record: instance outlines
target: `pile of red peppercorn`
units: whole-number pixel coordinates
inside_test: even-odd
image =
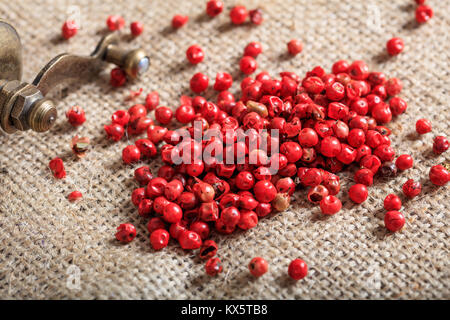
[[[406,110],[407,103],[398,96],[403,86],[398,78],[388,79],[382,72],[371,72],[363,61],[347,62],[343,60],[334,63],[331,74],[316,66],[302,78],[292,72],[282,72],[279,79],[273,78],[266,72],[262,72],[254,78],[248,77],[241,82],[241,98],[237,101],[229,91],[220,91],[217,103],[208,101],[201,96],[181,98],[181,104],[175,112],[176,120],[187,127],[190,137],[182,141],[179,132],[165,128],[173,119],[173,111],[166,107],[158,107],[159,99],[154,91],[146,97],[146,105],[135,104],[128,110],[119,110],[112,116],[112,124],[104,128],[113,140],[120,140],[126,128],[129,136],[147,132],[147,139],[141,139],[123,149],[123,161],[128,164],[160,156],[164,163],[155,178],[147,165],[135,169],[135,178],[141,186],[132,192],[132,201],[138,208],[139,215],[149,218],[148,227],[152,247],[157,251],[167,246],[170,238],[176,239],[183,249],[200,249],[200,257],[208,260],[206,268],[208,274],[215,275],[223,270],[219,259],[214,257],[218,245],[209,238],[213,229],[222,234],[229,234],[238,229],[247,230],[256,227],[258,221],[271,213],[286,210],[296,186],[308,189],[308,200],[319,205],[323,214],[334,215],[343,207],[337,196],[340,190],[340,180],[336,174],[352,164],[360,167],[355,174],[355,184],[348,189],[349,198],[356,203],[363,203],[368,197],[368,189],[376,176],[385,177],[412,167],[413,161],[410,155],[400,155],[394,165],[395,151],[391,146],[390,131],[385,125]],[[229,150],[237,150],[232,163],[220,163],[199,158],[189,163],[174,164],[172,155],[180,153],[182,146],[201,153],[210,146],[215,146],[226,158]],[[394,194],[385,200],[386,209],[385,224],[390,231],[398,231],[404,226],[404,216],[399,211],[402,202]],[[222,137],[196,140],[194,124],[197,120],[203,133],[214,131],[222,133]],[[408,180],[402,188],[406,196],[413,197],[420,193],[420,183]],[[294,278],[302,278],[306,272],[306,264],[298,259],[289,269]],[[449,179],[448,173],[441,165],[429,176],[444,185]],[[215,87],[224,90],[228,89],[232,82],[231,75],[218,74]],[[254,261],[248,266],[256,276],[267,268]],[[132,232],[123,232],[121,226],[117,235],[118,240],[128,242]],[[155,118],[162,126],[156,126],[147,114],[155,109]],[[242,140],[236,134],[239,129],[250,130]],[[250,147],[259,146],[267,142],[268,150]],[[279,137],[270,135],[273,128],[279,131]],[[280,169],[275,172],[270,169],[275,162]],[[271,147],[279,146],[279,152],[272,152]],[[253,155],[257,162],[249,161]]]

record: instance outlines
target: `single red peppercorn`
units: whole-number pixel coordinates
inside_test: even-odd
[[[413,179],[409,179],[403,184],[402,189],[404,194],[409,198],[413,198],[420,194],[422,187],[420,183],[421,182],[414,181]]]
[[[166,230],[162,229],[158,229],[154,231],[153,231],[150,236],[150,242],[154,250],[160,250],[166,247],[168,244],[170,237],[169,233]]]
[[[197,73],[195,74],[194,74],[190,81],[190,87],[192,91],[196,93],[200,93],[204,91],[208,88],[209,80],[209,78],[205,75],[201,73]]]
[[[131,199],[132,203],[136,206],[138,206],[141,201],[145,198],[145,188],[137,188],[132,192]]]
[[[66,172],[64,167],[63,160],[60,158],[53,158],[49,163],[49,167],[52,172],[53,176],[58,179],[61,179],[66,177]]]
[[[178,122],[185,124],[189,123],[194,120],[195,116],[195,111],[193,107],[188,105],[182,105],[176,110],[175,115],[175,116]]]
[[[147,224],[147,229],[151,235],[152,232],[159,229],[165,229],[166,227],[164,221],[159,217],[152,217]]]
[[[441,154],[446,151],[447,151],[449,147],[449,143],[446,137],[442,136],[436,136],[433,141],[433,152],[436,154]]]
[[[273,201],[277,193],[277,191],[275,187],[270,181],[262,180],[256,183],[253,190],[255,195],[256,200],[267,203]]]
[[[221,91],[228,90],[232,85],[233,79],[232,81],[232,77],[229,73],[223,72],[221,72],[216,74],[216,78],[215,83],[213,88],[217,91]]]
[[[369,75],[369,68],[367,64],[365,62],[358,60],[359,61],[355,61],[349,66],[348,70],[348,74],[354,79],[359,80],[366,80]]]
[[[189,229],[192,231],[193,231],[199,235],[202,240],[204,240],[208,237],[210,233],[210,229],[208,224],[202,221],[196,221],[191,224]]]
[[[292,279],[297,280],[303,279],[307,275],[308,269],[307,264],[301,259],[294,259],[290,264],[288,270],[288,274]]]
[[[258,8],[259,9],[250,10],[249,12],[250,20],[253,24],[258,25],[260,25],[263,21],[263,19],[262,10]]]
[[[108,28],[110,31],[114,31],[119,30],[123,28],[125,24],[125,20],[121,16],[117,15],[110,15],[112,16],[108,16],[106,23]]]
[[[320,201],[320,208],[322,213],[326,215],[333,215],[340,211],[341,207],[342,209],[342,204],[340,200],[336,197],[332,195],[329,195],[325,197]]]
[[[147,110],[147,111],[151,111],[155,109],[159,104],[159,96],[158,92],[154,91],[147,94],[145,101],[145,106]]]
[[[223,267],[219,258],[211,258],[206,262],[205,266],[205,270],[207,274],[211,276],[215,276],[222,272],[223,271]]]
[[[231,11],[230,12],[230,18],[232,23],[236,25],[238,25],[242,24],[246,21],[248,14],[248,12],[245,6],[241,6],[240,5],[233,7]]]
[[[250,56],[254,58],[256,58],[262,51],[262,46],[260,42],[251,42],[245,47],[244,52],[244,56]]]
[[[430,181],[434,184],[438,186],[442,186],[446,184],[449,180],[450,182],[450,174],[448,171],[444,166],[440,165],[435,165],[430,168],[429,175]]]
[[[432,131],[432,125],[430,121],[426,119],[419,119],[416,123],[416,129],[417,133],[422,134],[420,135],[425,134]]]
[[[166,107],[159,107],[155,109],[155,119],[162,124],[166,125],[170,123],[173,117],[173,112],[170,108]]]
[[[86,121],[85,112],[82,107],[78,106],[72,106],[66,113],[66,119],[67,117],[69,123],[73,126],[79,126],[83,124]]]
[[[269,266],[266,260],[260,257],[254,257],[250,262],[248,266],[250,272],[253,276],[258,278],[259,277],[266,273],[267,273]]]
[[[110,73],[110,84],[114,87],[119,87],[124,85],[127,80],[127,76],[125,72],[125,71],[118,67],[114,68],[113,68]]]
[[[335,82],[331,84],[326,86],[325,88],[326,90],[326,94],[327,98],[333,101],[339,101],[343,99],[345,95],[345,89],[344,85],[338,82]]]
[[[125,224],[120,224],[115,235],[116,239],[121,242],[124,243],[128,243],[132,241],[136,236],[136,229],[133,224],[127,223]]]
[[[164,194],[166,198],[170,201],[174,201],[178,199],[181,195],[184,189],[184,187],[181,181],[176,179],[167,183],[164,190]]]
[[[424,23],[428,22],[433,16],[433,9],[430,7],[426,5],[419,5],[416,9],[415,15],[416,19],[417,22],[421,24]]]
[[[346,60],[340,60],[336,62],[335,62],[332,67],[332,73],[334,74],[347,73],[348,69],[350,65]]]
[[[122,126],[126,126],[128,123],[130,119],[130,115],[127,110],[119,110],[115,112],[114,112],[111,118],[112,118],[112,123],[114,124],[118,124]]]
[[[248,210],[242,210],[241,212],[240,219],[237,225],[240,229],[244,230],[248,230],[255,227],[257,225],[258,221],[258,217],[255,212]]]
[[[373,183],[373,172],[369,169],[364,168],[357,171],[356,172],[354,178],[355,182],[359,184],[363,184],[367,186],[371,186]]]
[[[153,176],[149,167],[147,166],[143,166],[136,169],[135,168],[134,175],[134,176],[137,182],[138,180],[139,185],[144,186],[145,186],[152,180]]]
[[[384,220],[385,226],[388,230],[392,232],[396,232],[402,229],[405,223],[405,219],[404,215],[400,212],[396,211],[388,211],[385,215]]]
[[[397,55],[403,51],[404,47],[404,43],[402,39],[396,37],[389,40],[386,45],[387,51],[389,55],[393,56]]]
[[[202,243],[202,244],[199,251],[199,257],[202,259],[209,259],[215,256],[217,252],[218,248],[218,246],[216,242],[212,240],[207,240]]]
[[[356,184],[350,187],[348,192],[350,199],[354,202],[359,204],[363,202],[367,199],[368,195],[368,191],[366,186],[363,184]]]
[[[172,26],[174,29],[178,29],[182,27],[188,22],[189,18],[188,16],[180,15],[175,15],[172,19]]]
[[[131,34],[135,37],[139,36],[143,32],[144,28],[143,24],[141,22],[137,21],[130,23],[130,28]]]
[[[341,151],[341,144],[337,138],[330,136],[324,138],[321,142],[320,147],[320,151],[324,156],[329,157],[336,157]]]
[[[412,168],[413,164],[413,159],[410,155],[404,154],[405,155],[400,155],[397,159],[395,163],[396,167],[400,170],[406,170]]]
[[[71,192],[68,196],[68,200],[72,202],[80,199],[83,197],[82,193],[79,191],[75,191]]]
[[[120,141],[124,134],[124,127],[118,124],[112,124],[110,125],[104,125],[104,129],[109,139],[110,139],[114,141]]]
[[[245,74],[251,74],[255,71],[257,67],[257,63],[255,59],[253,57],[249,56],[244,56],[240,61],[240,70]]]
[[[224,5],[222,1],[218,0],[211,0],[207,2],[206,7],[206,12],[210,17],[214,17],[218,15],[223,11]]]
[[[303,44],[300,40],[296,39],[293,39],[289,41],[287,45],[288,53],[293,56],[294,56],[302,52],[303,48]]]
[[[389,106],[393,115],[396,116],[401,114],[405,112],[407,108],[407,103],[401,98],[397,97],[393,97],[389,102]]]
[[[130,164],[136,162],[140,160],[141,154],[139,148],[134,145],[130,145],[126,147],[125,147],[122,152],[122,158],[124,163],[126,164]]]
[[[183,212],[181,208],[178,204],[171,202],[165,206],[163,210],[163,219],[167,222],[172,223],[176,223],[182,220]]]
[[[390,195],[387,195],[384,201],[384,209],[388,211],[397,211],[401,209],[402,204],[401,200],[397,195],[393,194],[388,194]]]
[[[201,237],[195,232],[193,231],[185,231],[180,234],[178,240],[180,244],[181,247],[186,250],[199,249],[202,243]]]
[[[138,212],[141,217],[148,217],[152,211],[153,209],[153,201],[150,199],[142,199],[139,204],[138,207]]]
[[[77,23],[73,20],[67,20],[69,21],[65,21],[62,27],[62,37],[67,40],[68,39],[76,35],[78,31],[79,27]]]
[[[204,60],[204,51],[197,45],[192,45],[187,49],[186,54],[187,59],[190,63],[195,65],[198,64]]]

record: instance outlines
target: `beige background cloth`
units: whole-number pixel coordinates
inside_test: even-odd
[[[417,26],[414,19],[414,0],[364,1],[320,0],[240,1],[250,8],[261,7],[265,18],[263,25],[234,27],[229,24],[229,10],[235,2],[227,0],[225,12],[213,20],[205,16],[205,1],[140,0],[118,1],[0,1],[0,16],[14,25],[21,36],[24,49],[24,80],[31,81],[45,63],[61,52],[89,54],[105,31],[105,18],[111,14],[122,14],[128,23],[138,19],[146,25],[142,36],[124,46],[146,48],[152,59],[152,65],[141,81],[130,83],[125,88],[115,89],[108,85],[110,66],[89,84],[73,85],[67,94],[58,90],[53,93],[60,115],[54,128],[44,135],[31,132],[0,136],[0,298],[29,299],[93,298],[202,299],[261,299],[398,299],[446,299],[450,298],[449,259],[449,187],[436,188],[428,180],[429,166],[448,160],[449,152],[438,157],[430,152],[434,135],[449,135],[450,8],[447,1],[429,0],[436,16],[426,25]],[[287,211],[262,220],[255,229],[230,236],[214,236],[220,247],[218,255],[224,262],[224,273],[213,279],[204,273],[204,264],[191,252],[184,252],[174,243],[158,253],[150,248],[145,222],[130,202],[130,195],[136,184],[133,180],[133,167],[122,165],[121,150],[128,142],[113,143],[106,141],[103,129],[113,111],[131,106],[132,102],[124,100],[130,91],[143,87],[145,93],[156,90],[160,93],[162,106],[178,107],[180,94],[189,94],[189,80],[193,73],[203,71],[213,80],[217,71],[231,72],[236,80],[232,90],[237,91],[242,76],[237,67],[245,45],[251,41],[262,41],[265,52],[258,57],[259,71],[268,70],[274,75],[281,71],[292,70],[302,75],[317,64],[329,70],[337,59],[366,59],[371,68],[402,79],[405,88],[400,95],[408,101],[408,112],[390,123],[393,144],[399,154],[411,153],[415,160],[414,168],[389,181],[378,181],[370,189],[369,199],[361,205],[353,205],[346,194],[352,175],[341,175],[344,183],[340,196],[343,201],[343,210],[333,217],[323,218],[318,207],[307,204],[305,190],[296,192],[293,204]],[[388,234],[383,226],[383,199],[389,192],[401,193],[401,184],[409,178],[419,179],[423,184],[423,193],[412,201],[405,200],[403,210],[408,221],[401,233]],[[72,155],[69,144],[75,134],[92,138],[93,147],[85,158],[78,162]],[[309,266],[309,276],[298,283],[288,280],[287,269],[290,260],[302,257]],[[115,227],[124,222],[134,223],[138,230],[138,237],[128,245],[121,245],[114,239]],[[83,26],[78,35],[68,41],[60,41],[61,25],[72,14],[78,15]],[[270,262],[270,271],[260,279],[252,279],[246,267],[254,256],[264,256]],[[63,113],[75,103],[86,109],[87,122],[75,130],[67,122]],[[190,66],[185,60],[185,50],[196,42],[207,52],[204,62],[197,66]],[[401,36],[406,44],[405,52],[393,59],[385,55],[385,42],[393,36]],[[67,179],[55,180],[48,169],[48,160],[58,156],[65,160]],[[304,51],[294,59],[286,56],[286,44],[292,37],[304,41]],[[415,136],[414,123],[424,116],[433,122],[433,132],[421,137]],[[176,33],[170,29],[171,18],[176,13],[189,14],[190,22]],[[66,197],[73,189],[83,191],[84,200],[70,204]],[[213,91],[206,95],[215,100]],[[122,33],[127,37],[128,27]]]

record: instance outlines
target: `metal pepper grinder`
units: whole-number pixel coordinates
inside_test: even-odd
[[[44,132],[50,129],[56,120],[57,112],[53,102],[45,97],[50,90],[57,85],[68,80],[82,80],[99,73],[104,66],[105,62],[111,62],[122,68],[131,78],[136,78],[147,70],[150,64],[149,58],[142,49],[127,51],[117,46],[118,38],[117,34],[110,34],[102,38],[93,52],[90,56],[81,56],[63,53],[55,57],[43,67],[31,84],[21,81],[22,71],[22,47],[19,36],[14,27],[4,21],[0,20],[0,126],[6,133],[11,134],[18,130],[23,131],[30,129],[37,132]]]

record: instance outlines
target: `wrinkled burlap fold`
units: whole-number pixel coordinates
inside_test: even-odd
[[[209,299],[254,298],[283,299],[429,298],[448,299],[450,295],[449,264],[449,187],[433,187],[428,178],[428,168],[449,158],[448,152],[438,157],[430,151],[434,135],[449,135],[450,8],[446,1],[428,0],[436,14],[429,23],[418,27],[414,19],[415,2],[411,0],[355,1],[326,0],[310,1],[290,0],[245,2],[249,8],[262,7],[265,20],[261,26],[230,26],[228,13],[235,1],[226,1],[225,12],[213,20],[204,15],[205,1],[140,0],[120,1],[0,1],[0,17],[12,23],[21,35],[23,45],[24,80],[30,81],[47,61],[61,52],[89,54],[105,31],[106,16],[120,13],[129,22],[140,19],[145,25],[143,36],[130,41],[128,27],[123,30],[125,47],[144,47],[152,58],[152,66],[140,81],[129,83],[125,88],[115,89],[108,84],[110,66],[90,83],[74,84],[66,91],[55,90],[52,95],[57,103],[59,118],[54,128],[45,134],[29,132],[0,137],[0,298],[38,299],[87,298]],[[323,218],[318,207],[308,204],[305,190],[296,191],[291,209],[262,220],[255,229],[230,236],[214,236],[220,247],[218,255],[223,261],[225,273],[215,278],[205,275],[203,262],[192,253],[183,251],[174,243],[158,253],[150,248],[145,222],[130,202],[130,195],[136,184],[133,178],[133,167],[122,165],[121,150],[129,141],[114,143],[106,141],[103,129],[114,110],[131,106],[134,102],[124,101],[129,91],[144,88],[144,94],[157,89],[163,106],[178,107],[180,94],[189,94],[189,79],[195,72],[204,71],[213,82],[217,71],[230,72],[234,78],[233,91],[237,92],[242,75],[237,66],[245,45],[251,41],[262,41],[265,51],[258,57],[259,71],[267,70],[273,75],[285,70],[294,71],[301,75],[318,64],[329,70],[337,59],[366,60],[373,69],[401,79],[405,85],[401,95],[409,103],[407,112],[390,123],[393,144],[399,154],[410,153],[415,159],[414,168],[389,181],[377,181],[370,191],[369,199],[361,205],[354,205],[346,194],[353,172],[341,175],[343,208],[336,216]],[[407,221],[403,231],[389,235],[384,228],[383,199],[389,193],[401,193],[401,185],[409,178],[419,179],[423,184],[423,193],[414,200],[405,200],[403,208]],[[93,147],[84,159],[76,161],[70,149],[70,140],[75,134],[91,137]],[[287,278],[287,265],[296,257],[304,258],[309,267],[309,277],[296,283]],[[137,225],[138,237],[128,245],[121,245],[114,238],[115,228],[126,221]],[[61,25],[72,13],[79,17],[82,27],[78,35],[68,41],[59,40]],[[252,279],[247,270],[248,262],[255,256],[264,256],[270,262],[270,271],[259,279]],[[87,123],[74,130],[64,118],[65,111],[76,103],[86,110]],[[205,61],[197,66],[188,65],[185,56],[186,47],[196,43],[205,49]],[[404,39],[406,48],[398,57],[390,58],[385,55],[385,42],[394,35]],[[59,156],[65,160],[67,179],[55,180],[48,169],[49,159]],[[414,128],[415,120],[426,116],[434,124],[432,133],[417,138]],[[304,41],[304,51],[293,59],[286,55],[286,43],[294,37]],[[184,28],[174,32],[170,27],[171,18],[176,13],[189,14],[190,20]],[[76,203],[68,203],[66,196],[73,190],[83,191],[84,199]],[[150,164],[156,172],[159,162]],[[212,89],[206,96],[215,99]]]

